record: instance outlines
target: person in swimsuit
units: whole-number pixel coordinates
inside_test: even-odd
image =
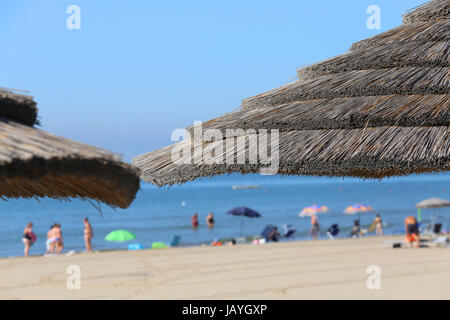
[[[24,230],[24,234],[22,238],[22,242],[24,243],[24,255],[25,257],[29,257],[29,251],[32,244],[36,241],[36,237],[32,230],[33,224],[31,221],[30,223],[28,223]]]
[[[52,225],[47,233],[46,249],[47,247],[46,253],[54,253],[55,249],[55,244],[54,229],[54,225]]]
[[[198,214],[197,213],[193,213],[195,214],[191,217],[191,222],[193,227],[196,228],[199,226],[198,218]]]
[[[61,226],[60,224],[56,223],[54,226],[53,231],[55,246],[55,253],[60,254],[62,251],[64,247],[63,242]]]
[[[381,218],[379,214],[377,214],[375,219],[374,219],[376,235],[382,235],[383,233],[383,229],[382,222]]]
[[[211,211],[206,218],[206,220],[207,226],[211,228],[214,227],[214,219],[213,214]]]
[[[87,217],[83,219],[84,225],[84,238],[86,250],[88,252],[92,252],[92,247],[91,240],[93,236],[93,233],[91,225],[89,222]]]
[[[418,224],[416,218],[412,216],[408,216],[405,220],[406,241],[409,242],[412,247],[417,246],[415,247],[420,247],[420,241]],[[418,244],[414,245],[415,241]]]
[[[314,241],[318,239],[319,231],[320,230],[318,220],[316,215],[314,213],[311,217],[311,228],[310,233]]]

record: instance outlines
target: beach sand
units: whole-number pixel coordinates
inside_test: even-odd
[[[215,247],[192,247],[155,250],[97,252],[90,254],[85,253],[68,256],[17,258],[0,259],[0,299],[450,299],[450,250],[445,248],[395,249],[382,248],[382,242],[393,237],[372,237],[360,239],[309,241]],[[369,275],[365,272],[370,264],[381,267],[381,290],[368,290],[366,283]],[[69,275],[66,271],[70,265],[79,265],[81,272],[81,290],[69,290],[66,283]]]

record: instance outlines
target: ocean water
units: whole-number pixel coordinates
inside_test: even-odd
[[[347,237],[355,216],[349,216],[342,213],[346,206],[356,203],[361,203],[372,206],[381,216],[385,225],[385,234],[403,233],[403,221],[406,215],[416,215],[415,204],[424,199],[431,197],[450,199],[450,174],[420,175],[379,180],[364,180],[351,178],[301,177],[246,175],[232,174],[193,182],[169,188],[159,188],[143,183],[135,201],[127,210],[113,209],[103,205],[101,214],[87,201],[76,200],[66,201],[50,199],[17,199],[0,202],[0,257],[23,255],[22,232],[27,222],[33,222],[38,241],[31,248],[30,254],[42,254],[45,250],[46,233],[53,222],[59,222],[62,226],[66,253],[70,250],[80,251],[84,249],[82,218],[86,217],[90,219],[94,232],[93,245],[95,249],[124,249],[131,243],[149,245],[153,242],[169,242],[174,235],[181,235],[181,245],[192,245],[211,242],[216,238],[228,238],[241,236],[241,223],[243,223],[243,236],[258,236],[267,224],[281,225],[290,223],[297,229],[294,240],[305,240],[309,239],[310,218],[298,218],[299,212],[305,207],[313,204],[326,205],[331,209],[328,213],[318,216],[322,232],[321,237],[326,237],[324,232],[332,223],[338,223],[341,229],[340,237]],[[136,234],[137,238],[129,243],[111,243],[104,240],[105,235],[114,229],[127,229]],[[422,214],[424,220],[435,220],[444,223],[444,230],[449,229],[450,217],[450,208],[432,210],[424,210]],[[254,219],[230,216],[225,213],[234,206],[247,206],[259,211],[263,217]],[[205,219],[210,210],[214,213],[216,224],[212,229],[206,227]],[[199,213],[200,227],[194,230],[190,224],[190,218],[195,211]],[[368,226],[375,216],[374,212],[361,215],[361,224]],[[260,189],[233,190],[232,185],[259,185]]]

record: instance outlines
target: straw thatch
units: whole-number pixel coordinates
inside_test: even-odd
[[[450,6],[450,0],[435,0],[427,3],[423,5],[413,9],[408,13],[403,16],[403,23],[406,24],[411,23],[422,22],[437,21],[449,18]]]
[[[279,174],[300,175],[352,176],[359,177],[379,178],[396,175],[405,175],[413,173],[432,172],[438,167],[446,171],[450,169],[449,151],[450,147],[450,133],[447,127],[425,127],[421,128],[392,126],[349,130],[338,129],[322,130],[299,130],[280,133],[279,142]],[[252,164],[248,162],[244,164],[226,164],[224,160],[228,158],[237,159],[237,150],[246,149],[249,144],[256,143],[259,135],[248,135],[245,140],[236,139],[234,149],[226,149],[220,157],[222,163],[206,165],[202,159],[211,154],[219,148],[223,148],[223,141],[203,143],[203,152],[196,154],[192,147],[189,154],[194,156],[189,164],[176,164],[170,161],[172,147],[168,147],[134,158],[133,163],[140,168],[144,168],[143,175],[148,181],[160,186],[188,181],[200,177],[234,172],[247,173],[258,173],[261,167],[267,166],[260,163]],[[256,154],[248,154],[248,159],[257,158]],[[268,143],[270,151],[270,137]]]
[[[450,101],[449,97],[450,75],[448,1],[433,1],[405,15],[405,25],[353,45],[349,53],[325,61],[298,71],[299,80],[284,86],[243,100],[242,108],[202,124],[202,130],[217,128],[224,137],[202,142],[202,149],[195,148],[189,140],[136,157],[132,162],[142,170],[144,180],[160,185],[180,183],[201,177],[233,172],[255,173],[268,166],[251,146],[259,145],[264,137],[262,129],[279,131],[279,174],[345,176],[376,178],[414,173],[446,171],[450,169]],[[173,151],[184,149],[178,164],[172,161]],[[231,162],[225,160],[238,159],[240,153],[245,155],[245,162],[239,161]],[[226,135],[230,128],[237,130],[232,137]],[[267,150],[271,152],[271,136],[269,136]],[[195,129],[189,126],[188,130],[192,135]]]
[[[368,48],[356,50],[340,56],[336,57],[306,68],[299,69],[297,73],[300,80],[309,80],[323,75],[340,73],[358,70],[415,67],[444,67],[450,65],[450,54],[449,49],[450,45],[450,41],[446,41],[417,43],[411,42],[404,44],[395,43],[386,45],[379,45]]]
[[[125,208],[132,202],[139,188],[139,170],[121,161],[120,156],[107,151],[70,140],[33,128],[37,114],[36,104],[31,97],[0,90],[0,198],[37,197],[65,198],[70,197],[89,198],[99,200],[109,205]]]
[[[38,110],[35,103],[31,97],[25,95],[17,94],[7,90],[0,88],[0,117],[2,117],[17,121],[24,124],[31,126],[35,124],[37,118]]]
[[[373,70],[360,70],[337,74],[327,75],[306,81],[298,81],[250,98],[244,99],[242,103],[242,108],[267,108],[297,101],[330,98],[398,94],[403,95],[440,94],[448,94],[450,90],[450,86],[449,67],[437,68],[424,68],[409,67],[405,68],[400,68]]]
[[[367,39],[352,44],[350,49],[351,51],[370,47],[381,44],[389,44],[396,43],[400,44],[405,43],[412,42],[417,44],[425,42],[436,41],[444,41],[449,40],[450,35],[449,34],[450,24],[449,20],[442,20],[444,21],[432,22],[424,22],[413,24],[403,25],[388,31]]]
[[[264,110],[258,109],[241,109],[218,118],[202,123],[202,129],[220,129],[225,136],[227,129],[277,128],[280,132],[294,130],[333,129],[348,129],[381,126],[447,126],[450,122],[450,100],[447,94],[441,95],[397,95],[375,96],[353,97],[299,101]],[[190,135],[194,134],[193,127],[189,127]]]

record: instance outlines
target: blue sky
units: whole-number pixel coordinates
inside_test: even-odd
[[[0,59],[2,67],[0,86],[29,90],[38,103],[43,130],[121,153],[128,162],[135,156],[169,144],[172,130],[193,124],[194,120],[207,120],[239,107],[242,99],[290,82],[295,79],[297,68],[346,52],[352,43],[385,31],[401,24],[401,15],[409,9],[421,4],[426,0],[351,0],[343,1],[327,0],[305,1],[164,1],[38,0],[2,0],[0,4]],[[73,4],[81,8],[81,30],[70,30],[66,28],[67,7]],[[369,5],[378,5],[381,10],[381,30],[369,30],[366,26],[367,15],[366,10]]]

